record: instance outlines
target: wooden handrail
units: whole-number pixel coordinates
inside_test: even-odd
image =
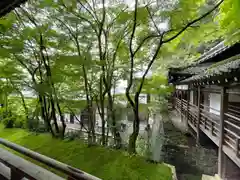
[[[228,106],[236,109],[240,110],[240,107],[234,105],[228,104]]]
[[[209,106],[203,104],[199,104],[203,107],[205,107],[215,111],[220,112],[220,110],[218,110]]]
[[[197,107],[198,106],[194,104],[190,102],[189,101],[189,105],[193,107]]]
[[[224,140],[225,144],[226,144],[231,148],[234,150],[235,150],[235,148],[230,142],[225,139]]]
[[[47,170],[28,161],[16,155],[11,153],[4,149],[0,148],[0,162],[3,163],[6,167],[10,168],[10,173],[8,173],[9,171],[3,167],[1,169],[2,176],[3,176],[7,179],[15,180],[17,179],[21,179],[25,178],[33,180],[45,180],[49,179],[54,180],[63,180],[65,179]]]
[[[212,89],[208,88],[204,88],[200,90],[203,92],[207,92],[219,94],[221,91],[218,89],[214,89],[210,88]]]
[[[231,109],[233,108],[228,108],[228,111],[235,112],[233,113],[240,114],[239,110]]]
[[[240,121],[240,118],[239,118],[228,113],[225,113],[226,116],[235,120]]]
[[[206,115],[207,114],[202,112],[201,115],[205,117],[205,119],[206,117],[208,121],[210,121],[219,126],[219,122],[215,121],[210,117]]]
[[[67,175],[68,175],[69,179],[82,180],[100,180],[100,179],[87,173],[80,170],[76,168],[72,167],[68,165],[55,160],[48,157],[40,154],[28,149],[13,143],[1,138],[0,139],[0,144],[1,144],[20,153],[29,157],[40,162],[53,168]],[[1,160],[1,156],[0,158]]]
[[[231,126],[239,130],[240,132],[240,127],[234,124],[227,120],[225,120],[225,124],[226,123]]]
[[[235,142],[235,140],[227,134],[223,135],[228,139],[234,144]]]
[[[238,135],[234,132],[225,127],[224,130],[226,131],[233,136],[240,139],[240,136]]]

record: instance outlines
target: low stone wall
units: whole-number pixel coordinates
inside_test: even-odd
[[[169,114],[169,118],[175,127],[179,130],[184,133],[188,133],[188,127],[186,119],[183,117],[182,116],[182,120],[180,115],[176,110],[172,110]]]

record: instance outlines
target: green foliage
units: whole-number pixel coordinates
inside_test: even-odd
[[[5,128],[13,128],[14,127],[15,117],[11,116],[8,116],[3,119],[2,120],[3,123]]]
[[[146,80],[144,84],[143,91],[141,92],[146,93],[153,95],[159,95],[163,97],[166,97],[171,94],[172,91],[170,86],[168,84],[167,77],[162,75],[155,75],[148,79]]]
[[[224,1],[220,9],[220,15],[215,18],[219,21],[220,21],[221,28],[226,32],[229,34],[236,33],[234,32],[239,31],[240,25],[239,19],[240,15],[240,10],[239,12],[240,6],[240,1],[238,0],[227,0],[229,1]],[[235,41],[240,39],[240,37],[238,33],[238,38],[235,38]]]
[[[24,128],[26,124],[25,125],[26,121],[26,118],[22,116],[18,115],[13,112],[9,110],[8,111],[4,108],[1,108],[1,112],[0,116],[2,117],[0,121],[3,123],[5,128]]]

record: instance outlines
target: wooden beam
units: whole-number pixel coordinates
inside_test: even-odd
[[[55,169],[71,177],[76,179],[87,180],[101,180],[101,179],[91,175],[87,173],[75,168],[68,165],[55,160],[40,154],[13,143],[8,141],[1,138],[0,139],[0,144],[5,146],[20,153],[46,165]],[[8,157],[10,156],[4,156],[1,154],[0,155],[0,160],[3,161],[3,157],[9,158]],[[3,152],[3,149],[0,148],[0,153],[4,153]],[[5,164],[10,161],[6,160],[8,161],[4,161],[4,165]],[[43,180],[48,179],[52,179],[50,178],[43,178]],[[38,173],[39,176],[42,177],[41,174],[42,173]],[[30,169],[28,168],[26,168],[26,171]],[[42,178],[35,178],[40,180]],[[19,162],[20,164],[20,160],[15,162]],[[12,163],[15,164],[17,163]]]
[[[28,161],[16,155],[11,153],[4,149],[0,148],[0,162],[10,168],[10,179],[13,180],[21,179],[24,177],[28,179],[47,180],[47,179],[56,180],[64,180],[64,179],[57,175],[47,170]]]
[[[224,154],[223,150],[224,134],[224,127],[225,113],[227,112],[228,108],[228,93],[226,93],[226,87],[222,87],[221,92],[221,97],[220,114],[220,129],[219,127],[220,132],[219,141],[218,158],[218,174],[221,178],[223,174],[223,172],[222,174],[223,160]]]

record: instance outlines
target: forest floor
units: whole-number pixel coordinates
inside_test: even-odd
[[[80,169],[105,180],[124,180],[147,180],[171,180],[172,176],[170,168],[163,164],[154,164],[146,162],[144,158],[137,156],[129,156],[126,152],[102,147],[98,146],[92,147],[87,147],[87,145],[83,143],[79,140],[62,140],[54,139],[48,134],[34,134],[22,129],[4,129],[0,123],[0,137],[30,149],[47,156]],[[44,164],[36,163],[44,167]],[[23,158],[30,159],[25,157]]]

